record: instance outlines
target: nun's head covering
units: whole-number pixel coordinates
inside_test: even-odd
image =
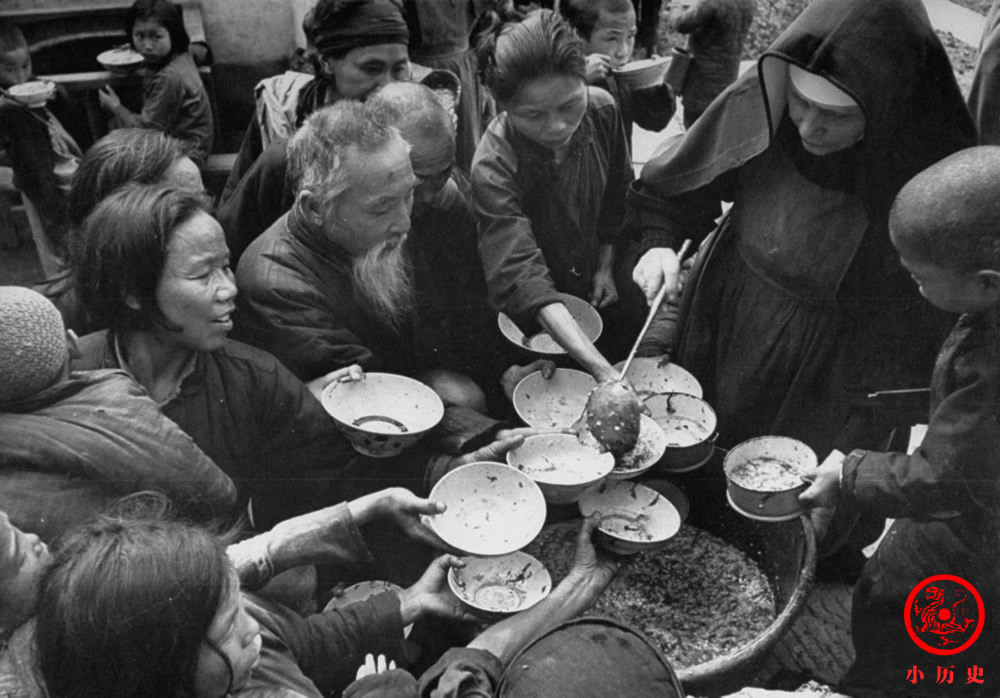
[[[55,383],[62,374],[67,355],[64,323],[59,312],[51,302],[39,293],[27,288],[12,286],[0,287],[0,403],[13,402],[35,394]]]

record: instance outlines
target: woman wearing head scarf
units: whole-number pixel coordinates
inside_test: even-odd
[[[675,294],[679,283],[675,250],[686,237],[700,243],[714,227],[723,201],[734,204],[700,257],[686,287],[674,358],[695,373],[719,414],[719,435],[728,446],[755,435],[778,434],[804,439],[822,459],[837,442],[848,420],[852,395],[883,389],[925,387],[948,321],[919,297],[892,247],[887,229],[888,212],[896,193],[909,178],[946,155],[974,143],[975,132],[946,54],[917,0],[815,0],[749,71],[716,100],[689,132],[648,163],[629,195],[630,215],[644,250],[633,277],[650,299],[665,282]]]
[[[239,154],[227,181],[222,200],[226,200],[249,168],[271,142],[289,137],[316,109],[342,99],[365,99],[379,88],[392,81],[409,80],[411,75],[408,51],[409,32],[399,4],[396,0],[320,0],[302,23],[309,44],[315,49],[315,77],[291,71],[262,81],[255,87],[256,112],[244,136]]]

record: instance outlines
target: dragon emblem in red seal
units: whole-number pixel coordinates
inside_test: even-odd
[[[981,595],[969,582],[955,575],[942,574],[929,577],[918,583],[909,594],[904,611],[905,625],[910,636],[917,645],[926,651],[938,655],[955,655],[969,648],[982,633],[985,610]]]

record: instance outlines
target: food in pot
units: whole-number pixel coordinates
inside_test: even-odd
[[[624,454],[635,449],[639,438],[640,416],[642,412],[642,404],[633,388],[622,380],[610,379],[602,382],[590,393],[585,410],[587,428],[600,445],[602,451],[609,451],[614,454]]]
[[[794,465],[781,459],[768,456],[757,456],[733,467],[729,473],[729,477],[738,485],[749,490],[771,492],[792,489],[802,484],[802,480]]]
[[[658,645],[676,669],[694,666],[724,655],[745,645],[765,631],[776,617],[775,600],[766,576],[744,553],[721,539],[693,526],[683,525],[666,547],[656,551],[637,554],[621,569],[590,612],[611,617],[639,629]],[[579,523],[568,522],[549,526],[524,550],[542,562],[549,571],[554,585],[565,577],[572,565]]]

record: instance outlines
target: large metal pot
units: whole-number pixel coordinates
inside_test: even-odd
[[[645,402],[652,417],[663,430],[667,438],[667,448],[657,467],[657,471],[662,473],[685,472],[703,465],[712,455],[716,438],[717,417],[713,409],[702,398],[682,393],[663,393],[649,397]]]
[[[785,523],[754,523],[732,514],[720,516],[709,530],[736,546],[752,558],[767,576],[775,597],[777,616],[769,627],[752,641],[729,653],[701,664],[677,670],[678,676],[687,694],[701,696],[724,696],[750,685],[763,662],[800,613],[814,585],[816,562],[816,546],[813,528],[808,518],[804,516]]]
[[[803,510],[797,496],[808,487],[808,483],[800,480],[799,476],[817,467],[817,457],[810,447],[795,439],[777,436],[765,436],[744,441],[729,451],[724,460],[723,466],[727,480],[727,494],[731,505],[740,513],[752,518],[767,520],[785,520],[797,517]]]

